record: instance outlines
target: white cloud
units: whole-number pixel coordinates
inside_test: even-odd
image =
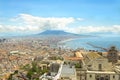
[[[72,28],[67,31],[71,32],[70,31],[74,33],[90,33],[103,32],[109,32],[116,33],[120,33],[120,25],[113,25],[108,27],[104,26],[100,26],[96,27],[94,26],[90,26],[84,27],[86,26],[80,26],[76,28]]]
[[[59,18],[53,17],[42,17],[34,16],[27,14],[19,14],[19,15],[11,19],[10,18],[11,23],[14,23],[14,25],[5,25],[1,24],[0,27],[0,32],[4,32],[15,31],[13,32],[19,31],[23,32],[36,31],[40,32],[46,30],[51,29],[64,30],[67,26],[68,25],[74,22],[75,20],[75,18],[71,17],[66,18],[66,17]]]
[[[81,18],[77,18],[78,21],[83,21],[85,19]]]
[[[0,32],[4,32],[15,31],[24,31],[26,29],[23,27],[14,26],[8,25],[0,25]]]
[[[26,14],[21,14],[14,19],[14,20],[22,22],[23,24],[29,26],[30,27],[31,25],[31,28],[37,27],[34,29],[38,28],[40,30],[55,29],[61,29],[65,28],[68,24],[72,23],[76,20],[75,19],[71,17],[65,18],[66,17],[61,18],[49,17],[45,18],[41,17],[38,17]]]
[[[0,24],[0,32],[7,32],[11,31],[15,32],[19,31],[17,32],[40,32],[46,30],[63,30],[65,31],[79,34],[80,33],[87,33],[102,32],[107,32],[120,33],[120,25],[113,25],[108,27],[104,26],[97,26],[99,27],[93,26],[84,26],[68,27],[68,26],[76,21],[81,21],[85,20],[81,18],[76,18],[70,17],[66,18],[66,17],[59,18],[53,17],[42,17],[34,16],[27,14],[21,14],[17,16],[16,17],[11,19],[12,23],[16,23],[13,25],[14,24],[10,25]]]

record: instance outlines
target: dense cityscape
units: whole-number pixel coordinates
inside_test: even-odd
[[[0,80],[120,80],[120,0],[0,0]]]
[[[87,50],[83,48],[74,49],[64,48],[62,42],[71,39],[71,37],[68,38],[64,37],[60,38],[60,36],[58,37],[49,36],[49,38],[47,37],[45,38],[41,37],[20,37],[4,38],[0,39],[0,80],[119,80],[120,78],[120,53],[116,48],[115,46],[112,46],[105,51],[103,52],[101,52],[93,50]],[[61,45],[60,43],[61,41]]]

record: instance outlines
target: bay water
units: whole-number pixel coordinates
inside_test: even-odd
[[[87,37],[70,40],[66,40],[68,41],[63,42],[65,47],[68,48],[72,49],[83,48],[87,50],[93,50],[104,51],[101,49],[104,48],[106,48],[107,49],[111,47],[111,46],[115,46],[119,51],[120,49],[120,36],[100,36],[96,37]],[[97,48],[99,47],[103,47],[101,48]],[[97,47],[95,47],[96,45]]]

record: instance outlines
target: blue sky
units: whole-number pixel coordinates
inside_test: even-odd
[[[17,29],[20,30],[24,25],[24,27],[29,26],[30,28],[35,27],[37,28],[33,31],[26,31],[28,32],[26,33],[33,32],[40,32],[46,29],[61,29],[56,24],[62,25],[64,25],[62,29],[60,30],[62,30],[75,33],[86,32],[86,31],[90,32],[100,32],[105,28],[105,32],[120,32],[120,0],[0,0],[0,30],[1,28],[0,32],[3,33],[5,32],[6,33],[11,31],[16,32]],[[28,25],[28,22],[25,23],[26,19],[25,20],[26,15],[29,20],[32,19],[38,20],[38,24],[40,20],[44,18],[43,22],[44,21],[46,21],[44,24],[40,22],[42,24],[36,25]],[[60,18],[64,18],[68,20],[66,23],[62,22],[60,20],[64,20]],[[54,20],[50,20],[53,18],[58,20],[57,24]],[[110,31],[114,28],[119,29],[116,31]],[[73,21],[69,21],[69,17],[70,18],[73,18]],[[28,29],[26,28],[22,31],[19,32],[26,32],[25,29]],[[90,30],[92,31],[85,30],[88,29],[92,29]],[[11,19],[14,19],[14,21],[11,21]],[[14,28],[14,30],[13,30],[9,28]],[[93,30],[94,28],[98,31]],[[45,26],[40,26],[40,25],[44,25]],[[18,27],[22,27],[21,28],[16,28]],[[36,17],[38,18],[40,19],[36,19]],[[107,30],[105,27],[106,27],[108,28]],[[78,28],[79,29],[81,30],[78,31]],[[60,24],[59,24],[59,20],[60,21]],[[51,26],[54,25],[54,27]],[[47,27],[46,25],[47,23]],[[84,29],[85,31],[83,31]],[[13,26],[15,27],[12,27]],[[50,26],[52,27],[49,27]],[[6,28],[3,28],[4,27]],[[66,29],[63,29],[64,28]],[[77,29],[77,32],[76,30]]]

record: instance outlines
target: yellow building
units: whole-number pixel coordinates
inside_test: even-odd
[[[77,77],[78,79],[76,80],[120,80],[120,72],[116,72],[115,69],[116,71],[115,65],[112,64],[112,62],[109,62],[108,59],[98,54],[98,52],[83,52],[82,54],[84,58],[82,61],[82,68],[78,69],[77,70]],[[120,71],[120,66],[119,69]]]

